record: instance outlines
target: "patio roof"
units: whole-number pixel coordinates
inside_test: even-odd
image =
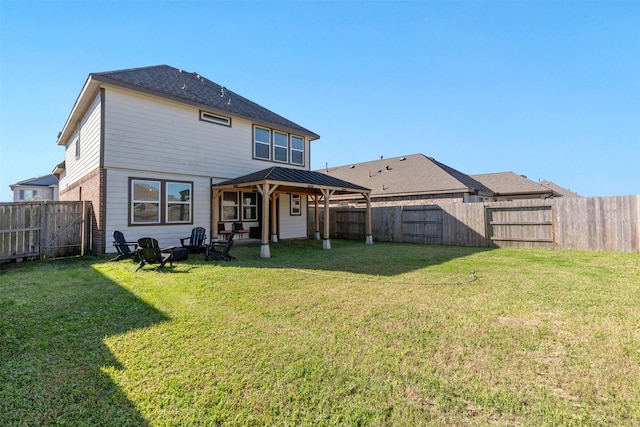
[[[300,193],[318,193],[323,188],[333,190],[338,194],[359,193],[357,194],[367,193],[372,190],[319,172],[281,167],[272,167],[266,169],[215,184],[213,184],[213,188],[220,189],[250,187],[263,182],[268,181],[272,184],[279,185],[280,191],[294,191]]]
[[[367,245],[372,243],[370,198],[370,189],[317,172],[276,166],[212,185],[213,196],[212,217],[212,235],[217,238],[218,211],[221,197],[224,191],[244,188],[250,191],[256,190],[263,196],[262,207],[262,242],[260,256],[264,258],[270,258],[269,239],[269,228],[267,224],[271,225],[271,241],[277,242],[277,225],[276,220],[275,201],[282,193],[292,193],[305,194],[312,197],[315,205],[316,218],[318,218],[318,206],[320,198],[324,200],[324,226],[323,249],[330,249],[329,230],[329,199],[336,194],[358,194],[365,198],[367,203],[366,222],[367,233],[366,240]],[[315,221],[316,228],[315,233],[316,239],[320,239],[319,221]]]

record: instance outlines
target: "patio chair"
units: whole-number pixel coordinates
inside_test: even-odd
[[[226,228],[225,223],[220,222],[219,224],[218,222],[218,235],[222,236],[223,237],[228,236],[234,231],[232,230],[226,230]],[[229,238],[227,237],[226,237],[227,239]]]
[[[206,231],[204,227],[196,227],[192,229],[190,237],[180,238],[181,246],[186,249],[191,253],[200,253],[205,251],[206,247],[205,243],[206,237]]]
[[[215,260],[226,261],[230,261],[236,258],[228,253],[233,245],[233,239],[235,234],[232,230],[228,240],[224,241],[214,241],[209,244],[206,249],[205,256],[205,260],[207,261],[211,258]]]
[[[136,254],[137,242],[127,242],[122,232],[118,231],[113,231],[113,245],[119,254],[111,260],[113,261],[117,261],[128,258],[133,258]]]
[[[136,270],[136,272],[148,264],[160,264],[157,268],[158,270],[164,267],[168,261],[172,267],[173,265],[173,252],[176,247],[171,247],[160,249],[157,239],[146,237],[138,239],[138,247],[136,252],[141,262]]]
[[[233,223],[233,231],[241,236],[239,237],[242,238],[242,236],[245,232],[246,233],[248,234],[248,230],[245,230],[242,222],[235,222],[237,223]]]

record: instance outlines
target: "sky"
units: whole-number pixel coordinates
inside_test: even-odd
[[[64,147],[57,146],[57,137],[90,73],[165,64],[200,74],[322,136],[311,144],[311,169],[316,169],[421,153],[467,174],[513,171],[535,181],[548,180],[587,197],[640,194],[640,1],[498,1],[148,1],[60,1],[0,0],[0,202],[12,201],[9,184],[50,173],[64,158]]]

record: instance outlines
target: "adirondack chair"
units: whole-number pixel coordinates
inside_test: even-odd
[[[164,249],[160,249],[157,239],[146,237],[138,239],[137,247],[138,246],[136,253],[141,261],[136,270],[136,272],[148,264],[160,264],[157,268],[158,270],[164,267],[168,261],[172,267],[173,265],[173,252],[176,247],[169,247]]]
[[[117,261],[128,258],[133,258],[136,254],[136,250],[137,242],[127,242],[122,232],[118,231],[113,231],[113,245],[119,254],[111,260],[113,261]]]
[[[226,261],[230,261],[236,258],[228,253],[233,245],[233,239],[235,234],[232,230],[228,240],[224,241],[214,241],[207,245],[205,255],[205,260],[208,261],[211,257],[215,260]]]
[[[196,227],[192,229],[191,237],[180,238],[181,246],[187,250],[192,253],[200,253],[205,251],[206,247],[205,243],[206,237],[206,231],[204,227]]]

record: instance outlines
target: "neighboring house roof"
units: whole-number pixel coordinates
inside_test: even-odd
[[[558,195],[567,198],[582,198],[583,196],[570,190],[560,186],[550,181],[544,180],[539,184],[553,191],[554,195]]]
[[[554,192],[538,184],[521,175],[510,171],[484,174],[471,175],[472,178],[480,182],[493,191],[495,197],[506,197],[533,196],[537,195],[542,196],[552,196]]]
[[[327,175],[371,188],[371,197],[382,197],[453,193],[492,194],[489,189],[469,176],[433,159],[422,154],[410,155],[329,168],[319,171]]]
[[[90,74],[83,90],[77,101],[65,127],[74,122],[72,118],[84,93],[93,85],[96,91],[100,82],[184,103],[213,112],[242,117],[261,124],[270,125],[304,135],[313,139],[318,139],[319,135],[271,111],[196,73],[189,72],[166,65],[159,65],[146,67],[95,73]]]
[[[50,187],[58,185],[58,178],[53,175],[46,175],[38,177],[27,179],[14,184],[10,185],[11,190],[13,191],[15,187],[22,187],[20,186],[29,187]]]
[[[370,192],[368,188],[355,184],[317,172],[305,170],[294,169],[283,167],[271,167],[266,169],[236,178],[224,181],[213,185],[215,187],[231,187],[236,186],[241,187],[263,181],[271,181],[286,187],[290,186],[299,190],[313,190],[315,186],[335,189],[338,193],[343,192],[349,193],[356,192]]]

